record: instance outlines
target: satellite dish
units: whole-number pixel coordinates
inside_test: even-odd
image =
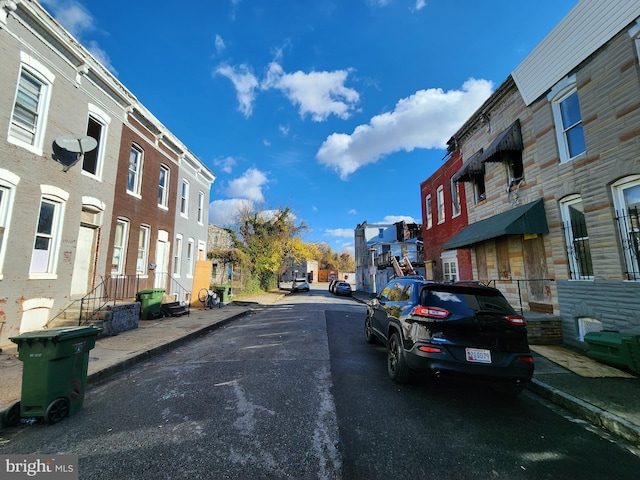
[[[56,138],[52,145],[53,151],[53,158],[63,165],[63,171],[67,171],[83,157],[84,153],[93,150],[97,147],[97,140],[90,136],[68,135],[63,135]]]

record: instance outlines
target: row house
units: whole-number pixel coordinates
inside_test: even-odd
[[[207,200],[214,175],[146,110],[126,88],[34,0],[0,1],[0,82],[4,87],[0,91],[0,179],[0,347],[12,344],[8,339],[23,332],[44,327],[63,309],[89,293],[108,277],[134,275],[141,280],[140,288],[154,286],[153,266],[160,264],[165,272],[171,272],[173,242],[177,233],[194,240],[194,256],[206,247],[206,206],[199,218],[200,191]],[[188,200],[193,210],[193,224],[180,224],[178,220],[179,186],[183,178],[193,186]],[[166,193],[166,204],[159,208],[162,189]],[[164,180],[160,172],[163,165],[168,169]],[[179,260],[187,262],[187,251]],[[169,257],[168,263],[157,260]]]
[[[462,156],[456,144],[453,142],[448,145],[447,155],[444,163],[426,180],[421,183],[420,187],[422,207],[422,236],[424,243],[424,254],[425,276],[426,280],[444,281],[472,280],[473,276],[470,249],[451,250],[444,250],[443,245],[455,234],[467,226],[468,222],[466,200],[466,192],[461,182],[463,177],[469,174],[467,166],[462,170]]]
[[[207,258],[211,260],[212,265],[210,283],[212,285],[222,285],[230,282],[233,271],[233,264],[228,256],[220,256],[219,252],[223,251],[227,252],[231,251],[234,247],[233,241],[234,237],[231,230],[212,224],[208,224],[207,249]]]
[[[397,275],[395,264],[408,269],[407,260],[411,265],[416,274],[424,275],[424,258],[422,236],[422,226],[418,224],[408,224],[404,221],[391,224],[369,224],[365,221],[357,226],[354,232],[354,249],[356,270],[355,275],[356,290],[362,291],[374,294],[380,291],[386,283]]]
[[[450,238],[442,247],[446,250],[470,249],[475,279],[493,283],[504,291],[513,303],[528,311],[552,314],[561,317],[564,343],[582,346],[585,332],[604,329],[638,333],[640,329],[639,217],[640,191],[640,3],[632,0],[617,0],[604,4],[595,0],[581,0],[513,72],[473,116],[454,135],[451,141],[459,146],[464,162],[457,175],[466,193],[469,225]]]

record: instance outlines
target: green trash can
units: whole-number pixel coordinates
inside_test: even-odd
[[[634,336],[611,331],[602,331],[598,332],[591,332],[584,335],[584,339],[588,347],[587,354],[588,356],[604,363],[616,366],[628,368],[635,372],[640,373],[640,343],[637,336]]]
[[[230,293],[231,287],[229,286],[219,286],[215,288],[218,295],[219,301],[223,304],[225,304],[229,302]]]
[[[27,332],[9,339],[18,345],[18,359],[23,362],[22,386],[20,402],[12,407],[13,416],[8,423],[18,423],[20,417],[42,417],[46,423],[53,424],[78,411],[82,406],[85,394],[89,353],[95,346],[96,339],[100,328],[91,327],[63,327]]]
[[[148,289],[146,290],[142,290],[137,293],[136,300],[141,303],[141,310],[140,317],[146,320],[158,318],[161,316],[161,305],[165,290],[163,289]]]

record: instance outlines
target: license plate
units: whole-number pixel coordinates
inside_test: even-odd
[[[491,355],[490,350],[469,348],[466,348],[466,358],[468,362],[479,363],[491,363]]]

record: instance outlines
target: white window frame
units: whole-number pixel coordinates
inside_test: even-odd
[[[190,183],[185,179],[182,180],[180,195],[180,213],[182,217],[188,218],[189,212],[189,191]]]
[[[186,260],[187,264],[187,270],[186,274],[188,278],[193,278],[194,268],[194,261],[195,241],[193,238],[189,238],[187,244]]]
[[[425,198],[425,205],[426,223],[426,227],[427,229],[431,229],[433,225],[433,215],[431,201],[431,194],[428,194]]]
[[[564,163],[579,157],[586,153],[586,139],[584,135],[582,113],[580,108],[580,120],[572,125],[564,125],[561,108],[562,103],[575,94],[578,100],[578,108],[580,102],[576,85],[576,79],[575,75],[571,75],[560,82],[552,89],[547,98],[551,104],[554,119],[560,162]],[[576,128],[580,128],[582,132],[583,141],[585,145],[585,150],[576,153],[572,156],[570,152],[567,133]]]
[[[120,217],[116,219],[116,223],[114,229],[114,237],[112,259],[111,275],[124,275],[126,270],[126,258],[130,223],[128,219]],[[118,232],[119,228],[121,230],[120,237],[120,244],[117,243]],[[114,269],[114,260],[118,258],[117,268]],[[115,257],[117,253],[119,257]]]
[[[108,136],[108,128],[111,121],[111,117],[98,107],[92,104],[88,105],[89,114],[87,120],[87,127],[91,119],[101,126],[100,138],[97,139],[96,156],[96,163],[95,172],[93,173],[84,169],[84,160],[81,169],[82,174],[95,178],[101,179],[103,170],[106,145],[106,143]]]
[[[444,223],[445,219],[445,211],[444,192],[443,185],[439,185],[436,192],[437,194],[436,198],[437,200],[437,210],[438,224]]]
[[[169,190],[170,180],[170,169],[165,165],[161,165],[160,167],[158,189],[158,206],[163,209],[168,209]],[[162,174],[164,171],[164,183],[162,183]]]
[[[452,214],[452,218],[455,218],[461,214],[461,208],[460,187],[460,183],[453,181],[451,181],[451,196]]]
[[[616,217],[628,217],[628,206],[623,192],[628,189],[640,186],[640,175],[632,175],[615,182],[612,186],[612,191],[614,203],[614,207],[616,212]],[[632,252],[630,245],[629,247],[624,249],[625,265],[628,267],[633,267],[633,272],[640,272],[640,258],[634,258]],[[631,238],[632,233],[640,234],[640,229],[628,224],[631,222],[624,222],[625,231],[620,233],[626,237],[622,239],[623,244],[628,243],[626,239]],[[627,278],[627,280],[640,281],[640,275],[635,278]]]
[[[560,201],[560,209],[563,222],[566,248],[569,266],[571,280],[594,280],[594,275],[584,275],[582,264],[573,253],[575,249],[575,243],[581,241],[589,244],[589,238],[588,231],[586,237],[574,238],[574,227],[570,213],[570,207],[577,204],[582,204],[582,199],[580,195],[571,195],[564,198]],[[589,261],[593,267],[590,247],[589,249]]]
[[[136,268],[136,273],[141,276],[146,277],[148,274],[148,263],[149,243],[151,228],[147,225],[140,225],[140,228],[138,238],[138,248]]]
[[[128,165],[127,193],[140,198],[141,196],[142,171],[144,159],[144,151],[137,144],[132,144],[130,148],[130,153]],[[135,154],[135,163],[132,161]]]
[[[65,206],[69,197],[69,193],[55,186],[45,185],[41,185],[41,193],[40,206],[38,210],[38,217],[36,221],[31,259],[29,271],[29,279],[57,279],[57,270],[64,218]],[[54,208],[51,220],[50,231],[40,231],[40,217],[44,203]],[[38,242],[38,238],[47,240],[48,248],[44,249],[36,248]],[[46,249],[46,254],[41,252]]]
[[[39,156],[43,154],[43,144],[46,127],[52,88],[55,78],[54,74],[40,62],[24,52],[20,52],[21,65],[18,78],[9,125],[7,142],[17,145]],[[16,110],[19,103],[20,90],[24,75],[39,85],[38,98],[35,107],[32,111],[35,117],[35,122],[30,126],[19,122]],[[18,132],[30,130],[31,140],[27,141]]]
[[[204,223],[204,192],[200,191],[198,193],[198,205],[197,220],[198,224],[203,225]]]
[[[173,259],[173,274],[176,278],[181,276],[181,266],[182,246],[183,238],[182,234],[176,234],[174,246]]]
[[[9,237],[12,213],[14,208],[16,188],[21,178],[7,170],[0,168],[0,190],[2,193],[0,200],[0,280],[3,280],[3,268],[7,247],[7,241]]]
[[[638,59],[640,60],[640,20],[636,20],[635,24],[629,29],[628,33],[635,45],[636,50]]]
[[[459,272],[457,255],[457,251],[450,251],[448,252],[444,252],[441,254],[442,268],[442,276],[444,281],[459,281]]]

